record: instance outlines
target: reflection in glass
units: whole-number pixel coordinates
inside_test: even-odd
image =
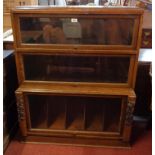
[[[134,24],[134,20],[132,19],[118,18],[116,19],[111,17],[107,18],[75,18],[77,17],[69,18],[63,18],[57,17],[59,18],[45,17],[21,17],[20,20],[21,37],[22,43],[37,44],[39,43],[44,44],[81,44],[85,45],[89,44],[94,45],[131,45],[132,41],[133,30]]]
[[[57,81],[78,82],[100,82],[127,83],[128,79],[128,74],[130,61],[130,57],[126,56],[122,56],[118,57],[114,56],[73,56],[53,55],[23,55],[24,66],[25,78],[27,80],[51,81]]]

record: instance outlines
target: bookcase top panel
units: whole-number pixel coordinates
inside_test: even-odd
[[[12,20],[14,32],[15,45],[18,49],[18,47],[26,48],[30,47],[34,48],[43,47],[54,49],[92,49],[138,49],[141,24],[143,10],[138,8],[132,7],[79,7],[23,7],[17,8],[12,10]]]
[[[141,14],[143,13],[143,9],[132,6],[121,6],[123,7],[115,6],[85,6],[80,5],[78,6],[68,6],[64,7],[56,6],[23,6],[17,7],[13,9],[12,8],[12,12],[21,13],[54,13],[54,12],[58,14],[66,13],[66,12],[71,14],[75,13],[84,14],[101,14],[105,13],[112,14]]]

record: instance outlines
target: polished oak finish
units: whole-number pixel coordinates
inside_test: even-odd
[[[21,131],[24,141],[29,142],[49,142],[66,144],[106,146],[128,147],[132,128],[132,114],[134,109],[136,97],[134,91],[135,79],[136,75],[141,33],[142,16],[143,10],[136,8],[125,7],[121,8],[107,7],[79,7],[23,7],[12,10],[12,22],[14,37],[14,44],[18,76],[20,86],[16,91],[18,114]]]

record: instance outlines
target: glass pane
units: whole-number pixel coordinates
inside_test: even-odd
[[[74,5],[83,5],[92,6],[96,6],[103,5],[108,6],[110,2],[110,5],[115,6],[120,6],[121,4],[121,2],[113,0],[112,1],[110,0],[38,0],[38,5],[55,5],[59,6]]]
[[[97,6],[107,4],[108,6],[108,0],[65,0],[67,5],[82,5],[93,6]]]
[[[134,24],[134,20],[129,18],[117,18],[111,17],[110,14],[108,18],[89,18],[83,17],[81,18],[76,16],[72,18],[67,17],[62,18],[58,17],[54,18],[55,17],[21,17],[20,19],[20,23],[21,37],[22,43],[37,44],[70,44],[93,45],[130,45],[132,44],[132,40]]]
[[[30,120],[31,128],[42,129],[74,130],[87,131],[113,132],[120,132],[120,123],[122,99],[121,98],[91,97],[69,96],[35,95],[28,95],[28,101],[30,116]]]
[[[77,82],[98,82],[123,83],[127,83],[128,79],[128,74],[130,62],[130,57],[128,56],[118,56],[120,57],[112,56],[72,56],[52,55],[23,55],[25,78],[27,80],[51,81],[56,81]]]

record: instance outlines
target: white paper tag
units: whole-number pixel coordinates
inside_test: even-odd
[[[76,23],[74,22],[78,22],[78,19],[76,18],[71,18],[71,22]]]

